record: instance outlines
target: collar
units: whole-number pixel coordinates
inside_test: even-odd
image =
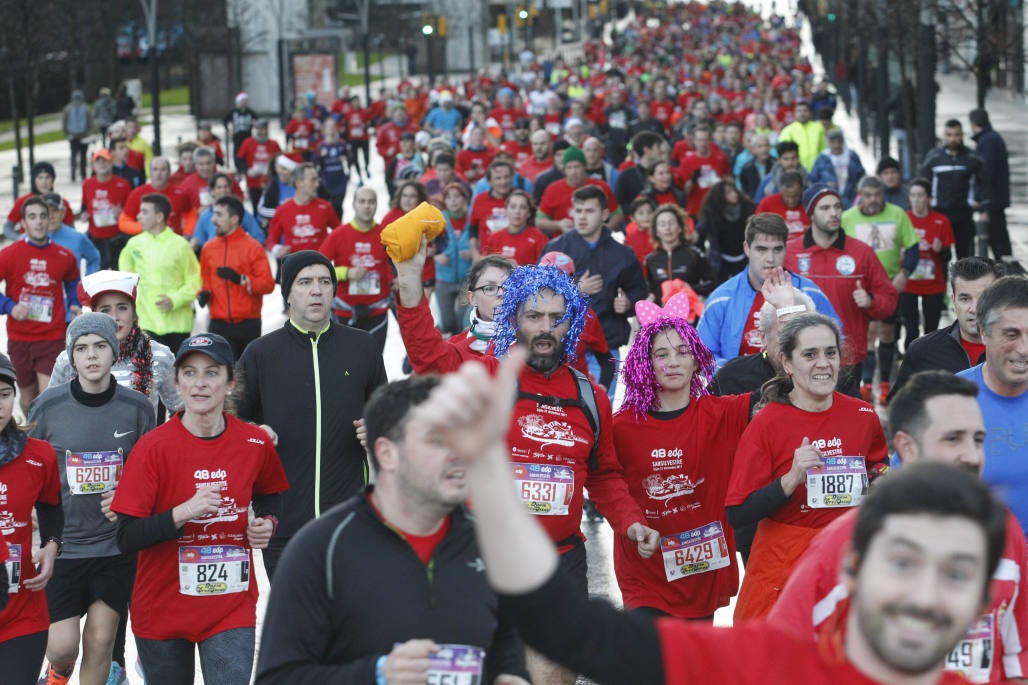
[[[365,234],[370,233],[376,226],[373,221],[372,224],[368,229],[364,229],[357,225],[356,220],[354,219],[347,225],[359,232]]]
[[[812,234],[812,228],[805,230],[803,237],[803,244],[804,248],[809,248],[817,246],[817,244],[814,240]],[[840,229],[837,237],[830,246],[840,250],[844,250],[846,234],[840,227]]]
[[[291,319],[288,319],[289,323],[295,331],[299,332],[303,336],[307,337],[315,342],[319,341],[321,336],[329,330],[331,326],[331,321],[327,322],[325,326],[322,330],[317,332],[306,330],[300,327]]]
[[[31,240],[27,234],[23,237],[24,242],[31,246],[36,248],[41,249],[45,248],[50,245],[51,241],[50,233],[48,233],[44,243],[37,243]]]
[[[113,376],[110,376],[110,380],[108,388],[104,391],[100,393],[87,393],[83,389],[77,376],[70,381],[70,391],[74,399],[85,406],[94,407],[103,406],[112,400],[117,389],[117,383]]]

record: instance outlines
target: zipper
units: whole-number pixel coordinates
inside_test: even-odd
[[[226,315],[227,323],[234,323],[232,314],[231,299],[231,282],[225,279],[226,295]],[[223,266],[228,267],[228,243],[227,236],[223,238],[224,246]]]

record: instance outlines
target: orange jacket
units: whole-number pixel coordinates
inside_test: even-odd
[[[248,319],[261,318],[263,295],[271,293],[275,285],[268,260],[262,245],[240,228],[225,236],[216,236],[203,245],[200,261],[203,290],[211,292],[209,304],[211,318],[234,323]],[[246,278],[243,284],[236,284],[217,275],[217,268],[227,265]]]

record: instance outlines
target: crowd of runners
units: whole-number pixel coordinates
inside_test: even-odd
[[[54,192],[55,164],[36,163],[31,188],[9,211],[0,263],[8,349],[0,373],[0,685],[125,683],[193,683],[196,651],[206,683],[574,683],[579,674],[607,684],[714,682],[890,683],[1026,682],[1028,632],[1028,469],[1028,278],[1006,273],[1009,180],[1005,148],[983,109],[968,113],[976,150],[965,146],[961,121],[946,121],[943,144],[905,178],[909,160],[882,159],[868,172],[832,118],[844,104],[803,54],[798,23],[761,16],[737,4],[648,4],[608,40],[590,39],[576,61],[525,54],[513,71],[431,83],[408,79],[368,104],[344,88],[331,106],[301,97],[279,141],[241,92],[219,138],[207,123],[170,158],[153,155],[131,116],[110,124],[83,177],[80,208]],[[583,517],[607,521],[613,530],[613,566],[625,609],[590,598]],[[408,377],[388,382],[383,357],[390,319],[400,328]],[[272,584],[258,646],[256,564],[263,565]],[[285,308],[285,325],[262,335],[261,308],[269,295]],[[976,220],[987,228],[995,260],[972,256]],[[713,629],[713,614],[735,598],[734,628]],[[369,184],[374,153],[381,157],[387,198]],[[195,312],[207,307],[209,329],[196,333]],[[134,640],[139,663],[126,663],[126,639]]]

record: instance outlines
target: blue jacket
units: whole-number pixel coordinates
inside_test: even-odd
[[[596,244],[591,246],[575,230],[549,241],[542,254],[554,251],[562,252],[571,257],[575,265],[576,275],[581,276],[588,270],[592,274],[600,274],[603,279],[603,290],[589,298],[589,304],[596,314],[602,326],[606,340],[612,349],[627,344],[631,330],[628,320],[630,313],[618,314],[613,311],[613,303],[620,287],[632,303],[647,298],[649,291],[643,275],[640,263],[632,249],[615,240],[608,228],[604,228]]]
[[[198,241],[197,249],[202,248],[204,244],[215,236],[215,227],[213,223],[213,209],[209,207],[199,216],[192,237]],[[241,225],[244,231],[263,245],[266,240],[265,232],[260,226],[255,217],[248,211],[244,209],[244,217]]]
[[[81,270],[81,262],[84,258],[86,262],[85,270],[80,272],[84,276],[100,270],[101,260],[98,250],[86,236],[70,226],[63,224],[58,230],[51,233],[51,239],[57,244],[71,251],[76,258],[77,263]]]
[[[444,248],[438,253],[447,255],[451,261],[446,266],[436,261],[436,280],[451,283],[460,283],[465,279],[472,265],[472,261],[468,259],[462,259],[459,255],[459,251],[470,251],[470,233],[469,226],[465,224],[465,228],[458,237],[452,225],[449,213],[444,210],[443,215],[446,222],[445,229],[447,240]]]
[[[749,282],[747,268],[726,281],[711,293],[706,300],[704,312],[697,329],[701,339],[715,357],[719,367],[738,356],[744,330],[757,294]],[[789,274],[794,286],[802,291],[812,299],[818,311],[834,319],[841,329],[842,324],[833,306],[817,285],[808,279],[795,274]]]
[[[824,183],[840,191],[843,207],[848,209],[855,203],[858,182],[865,174],[865,170],[858,156],[853,150],[845,149],[849,154],[848,172],[845,187],[840,189],[836,172],[832,161],[830,152],[826,151],[822,153],[817,157],[808,177],[809,185]]]

